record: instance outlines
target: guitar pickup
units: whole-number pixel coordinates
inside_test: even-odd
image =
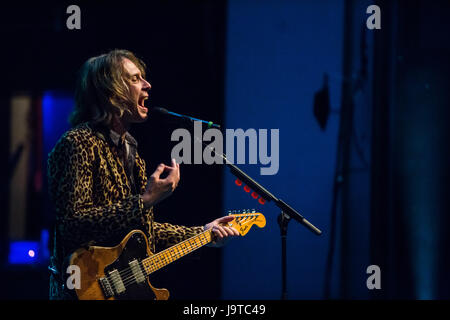
[[[118,270],[116,269],[113,270],[109,272],[110,281],[111,281],[114,288],[114,292],[119,295],[126,291],[126,289],[124,283]]]
[[[136,259],[130,262],[129,263],[133,276],[137,284],[145,282],[146,279],[139,264],[139,260],[138,262]]]

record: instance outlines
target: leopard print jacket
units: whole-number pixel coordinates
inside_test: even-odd
[[[148,239],[150,249],[155,252],[168,247],[193,236],[203,231],[203,227],[188,227],[164,223],[155,222],[153,208],[145,209],[141,196],[145,192],[147,181],[145,162],[136,152],[135,160],[134,179],[138,193],[134,195],[116,146],[109,141],[102,132],[92,125],[87,123],[83,123],[65,133],[59,140],[49,155],[48,166],[49,194],[54,204],[56,215],[55,236],[52,261],[57,261],[51,267],[55,269],[61,268],[61,262],[71,253],[80,247],[93,244],[103,246],[116,246],[132,229],[139,229],[145,232]],[[74,298],[74,293],[64,288],[64,283],[53,274],[50,278],[50,299],[57,299]]]

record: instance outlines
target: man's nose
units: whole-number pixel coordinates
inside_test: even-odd
[[[151,88],[151,84],[144,79],[143,81],[143,85],[142,89],[145,90],[150,90]]]

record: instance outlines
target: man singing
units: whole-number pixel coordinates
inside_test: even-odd
[[[216,244],[220,245],[230,237],[239,235],[238,230],[223,225],[234,218],[227,216],[215,220],[203,226],[187,227],[154,221],[154,206],[172,194],[180,181],[180,166],[173,159],[170,165],[160,164],[151,176],[147,179],[145,162],[137,152],[137,142],[128,131],[131,124],[143,122],[147,119],[148,109],[143,105],[152,86],[145,79],[145,64],[128,50],[114,50],[106,54],[91,58],[82,66],[75,94],[75,107],[70,119],[72,128],[61,137],[49,155],[48,166],[49,191],[56,210],[56,219],[50,281],[50,299],[75,299],[76,295],[74,291],[67,288],[61,276],[66,271],[62,269],[63,260],[80,247],[92,244],[109,247],[117,245],[131,230],[140,229],[146,234],[152,251],[164,249],[207,230],[211,229],[215,237]]]

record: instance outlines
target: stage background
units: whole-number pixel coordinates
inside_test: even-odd
[[[48,299],[48,257],[55,214],[47,196],[46,173],[47,154],[61,134],[68,128],[67,117],[71,110],[76,73],[85,60],[114,48],[127,48],[147,62],[152,87],[150,104],[219,123],[226,129],[279,129],[279,170],[276,175],[260,176],[261,164],[240,166],[264,186],[296,209],[324,233],[318,237],[294,221],[289,222],[287,249],[288,299],[448,299],[450,285],[448,252],[450,241],[446,227],[449,223],[449,170],[448,125],[450,100],[448,86],[450,82],[448,1],[285,0],[281,1],[169,1],[109,3],[87,1],[75,2],[81,8],[81,30],[68,30],[66,8],[74,2],[4,3],[0,11],[1,59],[4,71],[0,101],[1,166],[0,255],[4,287],[0,295],[1,299]],[[228,209],[255,208],[267,217],[267,227],[250,232],[245,238],[232,240],[224,249],[205,248],[167,267],[152,278],[153,285],[168,288],[173,299],[281,299],[281,243],[277,221],[279,210],[271,203],[261,205],[234,183],[234,177],[221,165],[181,165],[181,184],[174,194],[156,208],[156,220],[188,225],[201,225],[227,213]],[[152,173],[160,162],[169,163],[171,150],[175,143],[170,141],[171,132],[178,126],[155,116],[145,123],[134,126],[131,132],[139,142],[139,152],[147,162],[148,175]],[[381,8],[381,30],[368,30],[366,8],[374,3]],[[381,290],[367,290],[368,265],[379,265],[381,272]],[[329,96],[329,112],[325,122],[314,114],[315,98]]]

